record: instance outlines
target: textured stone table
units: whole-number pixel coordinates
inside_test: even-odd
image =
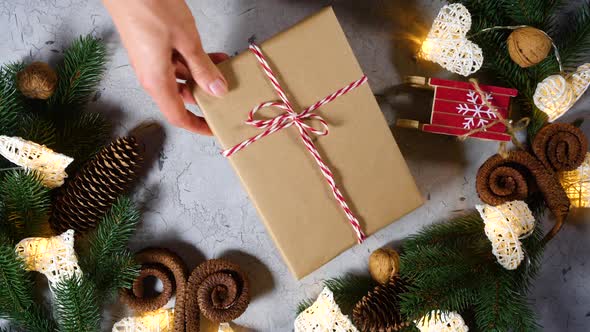
[[[394,129],[394,134],[427,203],[423,207],[374,235],[364,245],[354,247],[299,282],[291,276],[229,164],[218,152],[219,147],[213,138],[193,135],[165,124],[154,104],[138,84],[108,15],[97,0],[55,0],[49,1],[1,0],[0,6],[0,62],[27,59],[57,61],[64,46],[80,34],[92,33],[103,37],[108,43],[111,60],[102,86],[91,107],[111,115],[119,125],[118,133],[124,133],[147,120],[162,122],[165,134],[158,160],[138,188],[138,199],[145,203],[143,222],[134,239],[134,248],[159,245],[177,250],[193,267],[205,258],[228,257],[241,264],[251,277],[254,299],[248,310],[236,323],[249,331],[291,331],[296,305],[301,299],[316,296],[320,290],[322,280],[350,271],[364,271],[370,251],[387,244],[396,244],[425,225],[459,215],[479,202],[474,187],[474,175],[479,165],[496,151],[496,144],[470,140],[463,143],[449,137],[426,134],[402,129]],[[333,5],[375,93],[381,94],[382,110],[391,124],[400,116],[427,120],[430,107],[430,94],[399,87],[403,75],[448,75],[437,66],[413,61],[414,37],[423,36],[442,3],[437,0],[404,1],[384,0],[353,0],[331,1],[303,0],[192,0],[191,5],[207,50],[234,53],[246,50],[248,38],[263,40],[328,4]],[[547,331],[586,331],[590,329],[590,287],[585,274],[590,272],[586,260],[590,247],[589,217],[577,217],[578,222],[568,226],[549,246],[542,271],[531,294],[540,322]],[[568,121],[584,115],[588,103],[581,102],[564,120]],[[590,124],[588,120],[582,128],[590,135]]]

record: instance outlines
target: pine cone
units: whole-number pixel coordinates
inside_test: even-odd
[[[57,196],[50,222],[54,231],[60,233],[68,229],[73,229],[80,234],[96,227],[97,223],[105,214],[118,197],[127,191],[136,178],[142,159],[139,153],[139,147],[134,137],[129,136],[117,139],[104,148],[91,160],[85,164],[78,174],[61,188]]]
[[[408,325],[403,320],[400,313],[400,305],[398,295],[406,291],[406,287],[403,281],[397,277],[393,277],[386,283],[377,286],[360,300],[355,306],[353,310],[353,319],[354,323],[361,332],[392,332],[397,331]]]

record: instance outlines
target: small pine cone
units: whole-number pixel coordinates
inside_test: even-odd
[[[78,174],[61,188],[57,196],[50,222],[54,231],[60,233],[68,229],[73,229],[80,234],[94,228],[119,196],[127,191],[136,178],[142,159],[139,153],[139,147],[134,137],[123,137],[114,141],[100,151],[93,159],[86,163]]]
[[[17,74],[17,81],[18,87],[22,94],[29,98],[46,100],[51,97],[55,91],[58,79],[56,72],[47,64],[43,62],[33,62],[27,66]]]
[[[400,305],[398,295],[406,291],[406,287],[399,277],[393,277],[387,283],[378,285],[358,302],[353,309],[353,320],[356,327],[363,332],[391,332],[398,331],[408,325],[403,320],[400,313]]]

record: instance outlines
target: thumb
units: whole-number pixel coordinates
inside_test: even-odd
[[[214,96],[220,97],[224,95],[228,92],[228,87],[227,82],[219,70],[212,61],[208,54],[206,54],[199,43],[188,51],[183,52],[182,49],[179,50],[184,59],[192,77],[198,86],[210,94]]]

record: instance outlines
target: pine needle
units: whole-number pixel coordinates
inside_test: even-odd
[[[11,240],[18,241],[25,237],[29,237],[35,235],[47,220],[50,206],[50,200],[49,189],[43,186],[38,173],[21,170],[7,171],[0,184],[0,198],[3,202],[4,220],[0,220],[1,231],[5,233]]]
[[[53,332],[55,328],[54,322],[46,317],[49,316],[38,305],[34,303],[32,291],[35,286],[30,273],[26,271],[24,263],[17,255],[14,249],[14,245],[11,241],[4,237],[0,237],[0,318],[6,318],[11,320],[13,324],[27,331],[42,332]]]
[[[82,269],[96,285],[100,299],[108,300],[113,298],[119,288],[130,288],[139,272],[139,266],[134,260],[133,255],[127,250],[127,244],[139,221],[139,212],[129,198],[123,197],[118,199],[111,209],[88,238],[89,246],[82,256],[80,263]]]
[[[59,79],[58,86],[53,96],[48,100],[48,106],[57,113],[72,109],[77,109],[86,104],[94,92],[100,81],[105,70],[106,56],[106,48],[102,41],[89,35],[84,37],[81,37],[72,43],[65,53],[63,62],[57,69]]]
[[[0,67],[0,134],[12,136],[18,131],[20,117],[24,112],[24,98],[16,86],[16,74],[25,67],[23,63],[13,63]]]
[[[60,332],[78,332],[83,331],[85,332],[100,331],[100,315],[99,308],[97,304],[97,292],[94,284],[83,277],[73,276],[57,283],[54,288],[55,298],[55,309]]]

